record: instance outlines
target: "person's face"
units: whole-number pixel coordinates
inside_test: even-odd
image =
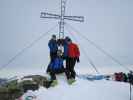
[[[51,38],[54,40],[56,40],[56,37]]]

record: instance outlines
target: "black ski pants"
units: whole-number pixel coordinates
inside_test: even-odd
[[[57,56],[57,52],[50,52],[50,62],[52,62]]]
[[[60,74],[66,71],[65,70],[64,66],[62,66],[62,68],[63,69],[53,70],[51,69],[49,70],[50,74],[49,72],[51,79],[52,80],[56,80],[56,74]]]
[[[72,58],[68,57],[66,59],[66,71],[65,71],[67,79],[74,78],[75,80],[76,73],[74,69],[76,62],[76,58]]]

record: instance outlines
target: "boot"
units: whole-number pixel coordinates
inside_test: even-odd
[[[76,81],[75,79],[71,78],[69,79],[68,80],[68,84],[70,84],[70,85]]]
[[[58,86],[58,81],[57,80],[53,80],[53,82],[51,84],[52,87],[56,86],[57,84]]]

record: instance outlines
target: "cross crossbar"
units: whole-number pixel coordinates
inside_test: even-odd
[[[65,21],[63,20],[70,20],[80,22],[84,22],[84,17],[82,16],[65,16],[65,9],[66,1],[65,0],[61,0],[61,14],[60,15],[56,14],[49,13],[43,12],[41,12],[40,18],[45,18],[52,19],[56,19],[60,20],[59,23],[59,38],[64,38],[64,31]]]

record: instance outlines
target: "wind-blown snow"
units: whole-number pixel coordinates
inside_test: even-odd
[[[104,80],[96,81],[91,81],[80,79],[77,78],[77,81],[72,85],[68,85],[66,79],[65,80],[64,76],[60,75],[59,77],[58,75],[58,83],[59,83],[56,87],[52,87],[48,89],[41,87],[40,88],[40,89],[34,92],[32,92],[32,95],[35,95],[37,97],[36,100],[129,100],[129,84],[120,82],[116,82]],[[22,97],[24,97],[29,94],[27,93]],[[132,96],[133,98],[133,93]]]

